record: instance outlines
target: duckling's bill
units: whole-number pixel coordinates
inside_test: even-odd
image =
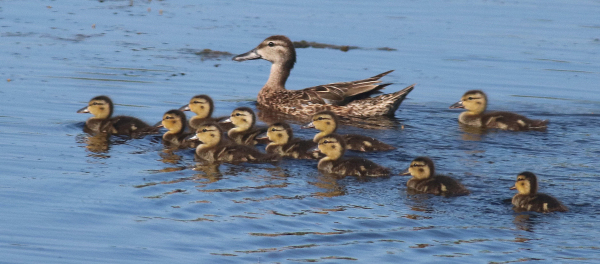
[[[411,175],[410,170],[409,172],[409,168],[406,168],[406,169],[402,171],[399,175],[402,176],[406,176]]]
[[[183,111],[191,111],[189,105],[190,104],[186,105],[185,105],[179,108],[178,110]]]
[[[310,123],[303,126],[301,126],[301,129],[315,128],[315,126],[313,122],[310,122]]]
[[[86,106],[82,108],[77,111],[76,113],[89,113],[89,111],[88,106]]]
[[[455,103],[448,108],[452,109],[455,109],[464,108],[463,102],[461,101],[459,101]]]

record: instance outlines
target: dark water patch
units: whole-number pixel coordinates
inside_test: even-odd
[[[303,40],[300,41],[294,41],[293,44],[295,48],[307,48],[328,49],[334,49],[346,52],[350,50],[357,49],[367,49],[356,46],[344,45],[338,45],[328,44],[316,42],[311,42]],[[397,49],[386,47],[381,47],[379,48],[375,48],[375,50],[384,51],[397,51]]]
[[[218,60],[231,58],[235,55],[231,53],[226,51],[220,51],[208,49],[204,49],[200,50],[196,49],[182,49],[180,52],[187,54],[193,54],[199,56],[201,59],[201,61],[210,60]]]

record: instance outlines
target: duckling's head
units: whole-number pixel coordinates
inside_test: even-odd
[[[239,107],[234,110],[231,115],[229,119],[229,121],[233,123],[239,131],[245,131],[252,128],[255,124],[256,120],[256,118],[255,114],[253,110],[247,107]]]
[[[317,129],[321,131],[326,131],[330,133],[336,132],[338,121],[338,119],[334,112],[328,111],[323,111],[314,115],[312,119],[312,125]]]
[[[223,132],[218,124],[212,122],[208,122],[201,125],[197,130],[195,136],[190,139],[195,140],[201,141],[199,147],[205,148],[212,147],[218,145],[221,141],[222,136]]]
[[[87,106],[77,111],[77,113],[91,113],[96,118],[102,119],[106,119],[111,117],[113,112],[113,105],[112,101],[109,97],[105,96],[96,96],[90,100]]]
[[[197,116],[197,118],[202,118],[200,119],[212,117],[211,116],[214,108],[214,104],[212,98],[207,95],[196,95],[190,99],[190,101],[187,107],[182,108],[182,110],[187,111],[185,110],[194,112]]]
[[[462,97],[460,101],[449,107],[452,108],[464,108],[470,112],[477,114],[479,114],[485,111],[487,106],[487,96],[483,91],[479,90],[472,90],[465,93]]]
[[[267,136],[269,140],[273,142],[273,145],[283,145],[289,142],[293,137],[293,132],[291,128],[287,123],[283,122],[279,122],[274,124],[269,127],[267,132]]]
[[[183,112],[179,110],[173,109],[174,110],[167,111],[163,116],[162,120],[162,124],[165,128],[169,130],[170,133],[179,133],[185,130],[187,122],[186,121],[186,117],[184,113]]]
[[[434,175],[435,175],[435,169],[433,161],[430,158],[426,157],[418,157],[412,161],[408,169],[408,172],[415,178],[421,180],[426,179]]]
[[[271,62],[274,64],[279,64],[289,69],[292,69],[296,61],[296,55],[294,46],[292,42],[288,37],[281,35],[275,35],[267,38],[254,49],[246,53],[234,57],[233,60],[237,61],[241,61],[257,59],[263,59]]]
[[[343,156],[346,149],[346,144],[342,137],[336,134],[332,134],[325,136],[319,140],[318,144],[318,148],[320,152],[324,154],[331,160],[336,160]]]
[[[515,189],[519,192],[518,193],[523,195],[536,194],[537,192],[538,186],[537,179],[536,175],[531,172],[526,171],[519,174],[515,183],[515,186],[510,189]]]

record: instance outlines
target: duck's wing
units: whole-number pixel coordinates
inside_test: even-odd
[[[339,174],[359,176],[360,177],[365,177],[363,176],[372,177],[389,176],[390,172],[387,168],[381,166],[369,160],[362,158],[347,158],[349,159],[339,160],[339,164],[335,164],[333,170]]]
[[[351,150],[364,152],[377,151],[387,151],[395,149],[395,147],[382,142],[374,138],[362,135],[354,134],[347,134],[342,136],[346,142],[347,146],[347,149]]]
[[[324,103],[339,104],[343,102],[347,102],[349,98],[366,93],[372,93],[382,89],[389,84],[381,84],[380,78],[392,72],[394,70],[391,70],[366,79],[348,82],[343,82],[333,83],[311,87],[300,90],[308,100],[314,103]]]
[[[490,112],[483,114],[482,118],[482,122],[486,127],[491,128],[496,128],[508,130],[518,131],[534,129],[546,129],[549,120],[532,120],[522,115],[510,112],[503,112],[497,111],[495,112]]]

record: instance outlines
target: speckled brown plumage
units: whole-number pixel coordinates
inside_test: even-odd
[[[464,186],[451,177],[443,175],[435,174],[435,167],[433,161],[426,157],[418,157],[412,161],[407,171],[404,175],[409,174],[413,176],[412,178],[407,181],[407,187],[417,192],[448,196],[455,196],[466,195],[470,193]]]
[[[334,83],[316,86],[299,90],[287,90],[284,85],[296,61],[296,53],[292,42],[286,36],[276,35],[266,39],[254,49],[246,53],[236,56],[232,60],[241,61],[259,59],[265,59],[272,63],[271,72],[268,80],[258,94],[257,101],[259,105],[287,114],[294,115],[309,116],[321,111],[328,110],[342,116],[364,117],[379,116],[393,116],[395,112],[408,93],[414,88],[414,84],[400,91],[375,97],[367,97],[372,93],[381,89],[390,84],[381,84],[380,78],[390,73],[390,71],[365,79],[356,81]]]
[[[338,135],[332,134],[322,138],[318,144],[319,151],[327,156],[319,161],[317,168],[324,173],[333,174],[341,176],[375,177],[388,176],[390,173],[389,169],[381,166],[369,160],[362,158],[342,158],[345,151],[345,144],[343,139]]]

